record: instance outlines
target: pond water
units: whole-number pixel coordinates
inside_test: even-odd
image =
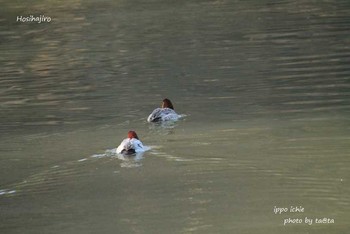
[[[158,1],[124,1],[69,0],[64,2],[36,0],[25,2],[2,1],[0,24],[0,201],[0,233],[270,233],[344,233],[349,230],[350,206],[350,65],[350,3],[346,1]],[[145,119],[164,97],[172,99],[176,111],[186,116],[178,122],[162,125],[148,124]],[[136,131],[143,143],[152,149],[137,157],[120,158],[112,152],[131,129]],[[16,22],[17,16],[29,17],[29,15],[51,17],[51,22]],[[276,208],[286,208],[282,214],[275,214]],[[327,218],[327,223],[316,223],[316,219]],[[291,212],[291,206],[300,208],[299,212]],[[303,223],[286,223],[289,218]],[[304,222],[306,217],[314,222],[310,225]]]

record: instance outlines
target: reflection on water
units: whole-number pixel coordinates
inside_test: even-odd
[[[48,232],[67,233],[158,233],[168,229],[172,233],[344,233],[350,214],[349,179],[350,53],[349,20],[350,6],[347,1],[176,1],[87,1],[71,0],[66,2],[37,0],[29,2],[3,2],[0,11],[0,133],[0,200],[3,221],[0,225],[0,231],[8,233],[44,233]],[[288,217],[273,215],[273,206],[304,206],[306,217],[335,218],[335,225],[297,226],[283,227],[282,219]],[[152,146],[150,151],[136,157],[122,158],[105,149],[114,149],[127,131],[136,129],[144,144]],[[146,122],[147,115],[166,97],[172,100],[178,112],[187,116],[176,123],[150,124]],[[44,14],[53,20],[49,23],[20,23],[15,20],[18,15],[26,16],[31,14]]]

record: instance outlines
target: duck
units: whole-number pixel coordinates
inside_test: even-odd
[[[128,137],[124,139],[117,148],[116,152],[118,153],[116,154],[123,154],[127,155],[134,154],[138,153],[143,152],[146,150],[142,142],[140,141],[138,136],[136,132],[131,130],[131,131],[128,132],[127,136]]]
[[[178,120],[180,116],[175,112],[174,107],[171,101],[167,98],[164,98],[162,102],[161,108],[157,108],[154,110],[152,112],[148,117],[147,120],[149,122],[156,122],[167,121],[171,120],[174,121]]]

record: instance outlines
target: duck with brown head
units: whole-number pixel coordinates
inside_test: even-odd
[[[163,99],[161,107],[162,108],[157,108],[148,116],[147,121],[150,122],[155,122],[168,121],[170,120],[174,121],[178,120],[180,116],[174,111],[174,107],[171,101],[167,98]]]
[[[135,131],[129,131],[126,139],[124,139],[118,147],[117,149],[117,153],[120,154],[124,154],[128,155],[146,151],[145,150],[145,148],[142,143],[139,139]]]

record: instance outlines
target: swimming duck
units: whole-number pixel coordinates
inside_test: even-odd
[[[157,108],[148,116],[147,121],[150,122],[156,122],[172,120],[177,120],[179,119],[179,115],[174,111],[174,109],[173,105],[169,99],[165,98],[162,102],[161,108]]]
[[[128,154],[133,154],[146,151],[145,150],[145,148],[142,143],[139,139],[135,131],[129,131],[126,139],[124,139],[118,147],[116,151],[119,154],[125,154],[130,155]]]

